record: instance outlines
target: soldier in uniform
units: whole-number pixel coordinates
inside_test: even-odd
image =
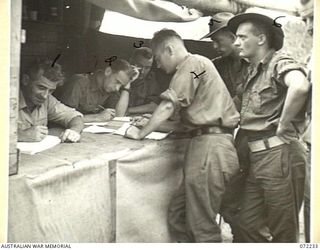
[[[234,145],[232,133],[234,128],[238,125],[239,114],[227,89],[216,69],[210,60],[202,56],[188,53],[181,38],[175,31],[164,29],[154,34],[151,44],[154,57],[158,66],[168,73],[174,73],[168,89],[160,95],[162,101],[154,112],[148,123],[140,129],[134,126],[128,128],[125,137],[140,140],[153,131],[169,118],[179,113],[182,124],[191,130],[191,139],[185,157],[184,180],[178,192],[173,198],[169,208],[169,228],[173,241],[184,242],[221,242],[221,235],[219,226],[216,222],[216,216],[220,209],[221,202],[225,191],[231,178],[238,173],[239,169],[238,159]],[[180,209],[182,204],[185,209]]]
[[[246,179],[240,213],[237,216],[237,222],[233,230],[235,242],[266,242],[271,240],[275,242],[298,242],[299,224],[298,215],[303,197],[304,176],[306,161],[306,151],[299,139],[305,125],[305,107],[310,85],[303,67],[290,57],[277,51],[282,48],[284,36],[282,29],[274,25],[272,19],[264,15],[253,13],[244,13],[231,18],[228,23],[229,29],[235,33],[237,37],[235,44],[239,49],[241,57],[247,58],[250,62],[248,77],[244,85],[241,97],[240,128],[238,135],[242,143],[243,150],[247,150],[247,159],[248,175]],[[262,231],[270,232],[269,239]]]

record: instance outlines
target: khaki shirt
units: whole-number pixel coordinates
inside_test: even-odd
[[[184,61],[179,64],[175,73],[170,83],[169,89],[161,94],[161,98],[173,102],[175,106],[175,113],[179,111],[182,122],[187,126],[193,128],[204,126],[219,126],[229,128],[235,128],[239,121],[239,114],[225,85],[215,67],[210,60],[202,56],[189,54]],[[191,72],[195,72],[198,76],[198,78]],[[202,75],[201,73],[205,71]]]
[[[67,80],[65,90],[60,99],[63,103],[78,110],[84,114],[97,113],[103,110],[100,106],[105,105],[103,106],[114,108],[115,104],[110,104],[106,101],[113,95],[100,91],[93,82],[95,81],[94,75],[81,74],[77,74],[72,76],[71,78]]]
[[[60,102],[54,97],[50,94],[47,99],[41,106],[35,107],[31,113],[27,106],[22,92],[20,90],[19,103],[19,108],[18,129],[24,130],[36,125],[43,126],[47,126],[49,120],[61,125],[67,128],[70,121],[74,118],[78,116],[82,116],[83,115],[76,110],[66,106]]]
[[[157,84],[154,72],[151,71],[144,79],[138,79],[134,81],[131,85],[130,92],[129,107],[133,107],[142,105],[150,103],[150,101],[149,97],[157,91]],[[157,94],[159,95],[158,96],[162,93],[161,92]]]
[[[249,74],[246,82],[243,86],[241,114],[240,126],[242,129],[254,131],[273,130],[277,128],[287,94],[287,87],[284,82],[284,75],[290,71],[295,70],[301,70],[305,75],[305,70],[303,67],[290,57],[282,53],[276,52],[272,49],[266,56],[256,67],[250,66],[248,70]],[[304,112],[302,109],[293,122],[292,126],[289,130],[294,133],[301,133],[303,129],[305,120]]]
[[[223,80],[232,98],[236,95],[238,87],[245,82],[246,78],[247,78],[247,74],[249,63],[243,59],[240,58],[239,57],[237,61],[235,58],[229,56],[227,57],[220,57],[212,60],[215,66]]]

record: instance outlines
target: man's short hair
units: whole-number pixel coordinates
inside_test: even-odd
[[[135,62],[136,61],[140,59],[138,58],[142,58],[141,57],[147,60],[151,60],[153,57],[152,50],[150,48],[146,47],[142,47],[140,48],[136,48],[133,52],[132,56],[131,57],[131,61]]]
[[[61,66],[57,63],[52,64],[54,62],[48,59],[43,59],[45,60],[38,60],[33,63],[29,68],[26,73],[31,79],[32,80],[38,80],[42,76],[53,82],[59,83],[64,81],[64,77]]]
[[[159,31],[155,33],[154,34],[154,35],[150,42],[152,48],[155,48],[162,44],[166,41],[170,40],[171,39],[175,39],[182,42],[183,45],[183,41],[179,34],[173,30],[169,29],[163,29]]]
[[[116,59],[118,60],[113,61],[110,67],[111,67],[112,73],[118,73],[119,71],[123,71],[129,75],[129,77],[132,77],[134,73],[131,65],[125,60],[121,59]]]

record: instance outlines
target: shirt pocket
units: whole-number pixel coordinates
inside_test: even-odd
[[[253,89],[251,93],[252,109],[255,114],[265,114],[273,111],[274,100],[276,99],[278,94],[277,89],[272,83],[268,83],[255,89]]]
[[[43,116],[38,117],[40,118],[35,119],[34,125],[37,126],[47,126],[48,120],[48,119],[47,115]]]

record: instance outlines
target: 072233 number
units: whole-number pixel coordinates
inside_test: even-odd
[[[310,243],[303,243],[298,245],[300,245],[300,248],[311,249],[318,248],[318,244]]]

